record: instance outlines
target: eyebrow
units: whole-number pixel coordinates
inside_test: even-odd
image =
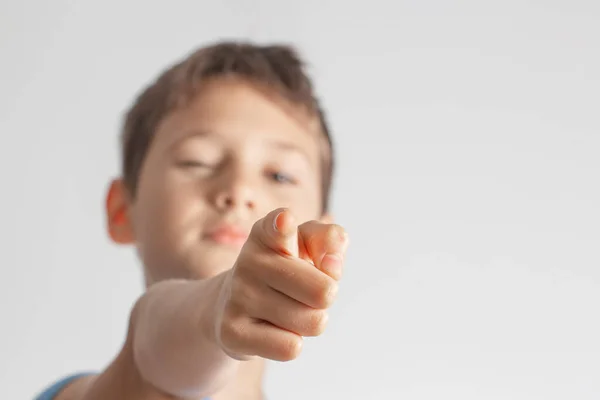
[[[171,151],[178,146],[183,142],[188,140],[192,138],[213,137],[218,137],[213,132],[206,130],[185,130],[175,139],[168,142],[166,149],[168,152]]]
[[[310,156],[305,150],[298,146],[288,142],[279,140],[268,140],[267,143],[270,147],[281,150],[290,152],[294,152],[299,154],[312,166],[312,161]]]
[[[266,140],[262,143],[265,143],[272,148],[289,152],[294,152],[299,154],[307,161],[309,165],[312,165],[310,154],[300,147],[292,143],[282,140],[272,139],[270,140]],[[194,138],[218,137],[220,136],[213,131],[207,130],[191,130],[187,131],[184,131],[180,137],[171,142],[168,146],[169,151],[176,147],[184,141]]]
[[[198,137],[205,137],[218,136],[215,133],[209,130],[184,130],[180,138],[179,138],[175,141],[178,142],[189,139],[189,138]]]

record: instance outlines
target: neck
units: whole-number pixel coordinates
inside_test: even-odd
[[[260,358],[255,358],[251,360],[241,362],[234,378],[222,389],[217,393],[211,397],[211,400],[236,400],[240,399],[257,400],[263,400],[263,382],[265,366],[265,361]]]

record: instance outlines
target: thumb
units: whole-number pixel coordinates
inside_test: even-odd
[[[297,225],[293,216],[289,210],[285,208],[279,208],[272,211],[263,218],[257,221],[252,228],[249,239],[254,241],[276,252],[290,256],[298,257],[298,253]]]

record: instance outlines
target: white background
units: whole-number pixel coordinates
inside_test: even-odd
[[[142,290],[142,277],[132,250],[112,247],[104,231],[103,202],[107,181],[119,171],[117,138],[122,114],[136,93],[165,67],[194,49],[215,39],[249,37],[265,43],[274,40],[295,42],[309,60],[338,142],[340,165],[334,203],[338,219],[349,231],[352,241],[344,284],[327,334],[309,342],[299,361],[271,365],[266,385],[269,398],[290,400],[323,399],[600,399],[600,1],[383,1],[179,1],[165,2],[131,1],[96,2],[3,0],[0,4],[0,175],[1,185],[0,398],[29,399],[44,386],[67,373],[103,368],[118,350],[124,336],[129,307]]]

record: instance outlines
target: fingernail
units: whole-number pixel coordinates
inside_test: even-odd
[[[335,278],[335,279],[339,279],[342,273],[343,261],[341,255],[329,253],[324,256],[321,262],[321,269],[329,275]]]
[[[275,232],[279,232],[280,230],[278,226],[279,222],[278,222],[281,216],[284,212],[286,210],[283,210],[277,214],[273,221],[273,228]]]

